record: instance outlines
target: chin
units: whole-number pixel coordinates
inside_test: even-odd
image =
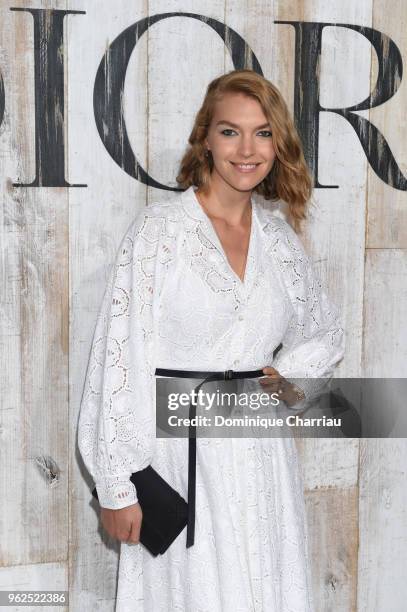
[[[227,180],[228,184],[234,188],[239,191],[243,191],[245,192],[254,190],[264,179],[265,177],[256,178],[252,177],[242,177],[242,179],[236,180],[235,176],[233,180]]]

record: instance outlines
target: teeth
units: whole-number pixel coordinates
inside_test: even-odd
[[[252,168],[256,167],[256,164],[235,164],[239,167],[244,168]]]

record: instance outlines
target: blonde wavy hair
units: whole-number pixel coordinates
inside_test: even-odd
[[[296,231],[300,231],[302,220],[306,218],[307,204],[311,197],[313,188],[313,181],[304,157],[301,140],[285,101],[276,86],[253,70],[243,69],[232,71],[212,80],[209,84],[201,107],[196,115],[194,125],[188,140],[190,146],[182,158],[176,180],[181,187],[186,189],[192,185],[199,187],[203,192],[208,191],[210,174],[213,168],[213,161],[211,153],[207,156],[204,142],[211,123],[216,102],[226,93],[243,93],[255,99],[259,102],[266,117],[271,126],[273,145],[277,156],[269,173],[253,190],[267,200],[276,201],[280,199],[288,204],[288,219]]]

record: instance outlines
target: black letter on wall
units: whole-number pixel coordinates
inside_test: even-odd
[[[349,24],[321,23],[290,21],[278,21],[274,23],[289,24],[295,28],[295,90],[294,113],[295,121],[303,143],[305,157],[314,177],[315,187],[329,187],[318,184],[318,150],[319,116],[320,111],[334,112],[348,120],[357,134],[369,162],[375,172],[386,184],[400,190],[407,190],[407,181],[401,172],[384,137],[376,127],[367,119],[356,114],[355,111],[365,110],[376,107],[390,99],[397,91],[402,79],[402,58],[397,46],[388,36],[372,28]],[[365,100],[351,107],[335,109],[322,107],[319,102],[319,76],[318,65],[320,65],[322,31],[325,26],[343,27],[353,29],[366,37],[375,49],[377,55],[379,70],[375,88]]]
[[[36,173],[34,181],[28,184],[15,183],[14,186],[49,187],[86,187],[86,185],[72,185],[65,180],[65,149],[64,126],[64,54],[63,21],[66,14],[85,14],[84,11],[19,8],[12,8],[9,10],[30,12],[34,20],[34,55],[35,77],[35,137]]]
[[[0,127],[3,121],[5,106],[5,96],[3,79],[1,73],[0,74]]]

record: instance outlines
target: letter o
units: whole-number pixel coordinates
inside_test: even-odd
[[[128,136],[125,123],[123,108],[123,97],[126,73],[131,55],[140,37],[148,30],[150,26],[164,19],[172,17],[186,17],[196,19],[211,27],[223,40],[231,55],[233,64],[236,69],[250,68],[263,76],[260,65],[253,51],[242,37],[235,31],[218,20],[198,14],[183,12],[171,12],[159,14],[144,18],[125,29],[111,44],[104,55],[99,65],[95,79],[93,96],[94,114],[97,128],[101,139],[108,152],[115,162],[128,174],[146,185],[169,191],[182,191],[182,189],[167,186],[155,180],[141,166],[133,152]]]

